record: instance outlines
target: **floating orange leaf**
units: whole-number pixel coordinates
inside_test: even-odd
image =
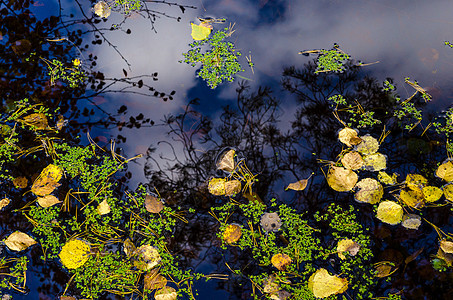
[[[223,235],[223,239],[226,243],[231,244],[237,242],[240,238],[242,234],[242,232],[240,226],[235,224],[231,224],[226,227],[226,228]]]
[[[301,191],[305,189],[308,183],[308,179],[304,179],[297,181],[298,182],[291,183],[287,186],[285,190],[291,189],[292,190]]]
[[[162,202],[159,198],[152,195],[146,195],[145,200],[145,207],[148,212],[153,213],[158,213],[162,211],[164,207],[164,206]]]

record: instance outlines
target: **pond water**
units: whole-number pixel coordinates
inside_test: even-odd
[[[179,223],[167,245],[184,269],[205,274],[225,274],[229,279],[195,280],[196,299],[250,299],[255,287],[248,278],[262,271],[253,258],[252,249],[242,251],[234,245],[223,249],[216,235],[220,224],[209,214],[210,208],[229,202],[229,197],[216,197],[208,192],[208,180],[227,176],[215,165],[227,150],[235,149],[237,162],[245,163],[251,175],[258,179],[250,188],[267,206],[272,198],[295,209],[316,228],[315,214],[334,202],[343,207],[353,206],[359,222],[367,231],[373,258],[362,265],[374,268],[376,263],[392,261],[392,275],[374,279],[373,297],[384,297],[396,293],[404,299],[453,299],[451,254],[446,254],[443,260],[451,264],[441,272],[432,266],[441,240],[453,232],[450,203],[443,195],[439,202],[426,203],[421,193],[422,204],[402,204],[405,212],[421,216],[422,224],[417,231],[383,223],[375,217],[378,205],[354,202],[354,192],[336,192],[326,180],[330,161],[340,165],[340,153],[349,147],[338,140],[338,133],[348,123],[362,135],[369,134],[378,139],[388,130],[388,135],[380,145],[379,152],[386,155],[388,174],[399,174],[396,186],[383,184],[384,199],[403,203],[401,189],[413,193],[406,179],[407,174],[422,174],[430,183],[416,184],[442,187],[449,181],[434,176],[437,166],[453,154],[447,152],[448,137],[436,132],[431,124],[452,107],[452,87],[453,49],[444,43],[452,40],[451,1],[355,1],[247,0],[144,1],[147,10],[125,14],[119,9],[104,19],[94,14],[95,1],[73,0],[50,1],[2,0],[0,4],[1,17],[0,44],[4,52],[1,62],[2,115],[12,109],[16,101],[27,97],[34,103],[44,103],[53,115],[61,114],[67,122],[61,136],[87,146],[91,139],[108,150],[112,139],[120,156],[134,159],[114,178],[125,184],[114,194],[119,198],[143,184],[148,193],[159,193],[170,208],[196,211],[187,214],[188,223]],[[231,82],[224,82],[213,90],[196,74],[201,65],[193,67],[181,61],[193,42],[191,23],[200,24],[199,18],[225,18],[225,23],[213,23],[212,34],[234,24],[234,31],[229,39],[242,54],[239,60],[244,70]],[[57,259],[45,263],[39,259],[43,250],[36,245],[18,254],[4,247],[2,253],[6,257],[29,256],[25,295],[14,290],[1,290],[17,299],[59,299],[71,277]],[[2,240],[16,229],[37,237],[32,225],[17,210],[35,198],[25,189],[17,189],[2,176],[2,197],[11,197],[14,203],[0,212]],[[77,57],[89,77],[86,86],[72,89],[60,77],[53,86],[46,68],[54,58],[70,65]],[[342,72],[315,72],[320,49],[349,54],[351,59]],[[393,116],[402,101],[396,102],[397,95],[422,110],[420,123],[408,114],[400,119]],[[30,154],[23,163],[14,166],[15,175],[35,179],[39,172]],[[331,274],[341,274],[340,259],[328,257],[314,262],[314,268],[326,267]],[[338,239],[328,227],[321,237],[323,247],[334,249]],[[327,98],[342,94],[351,105],[354,115]],[[376,125],[357,128],[367,111],[375,111]],[[309,178],[307,187],[300,191],[286,190],[288,184]],[[359,178],[379,178],[372,166],[358,171]],[[338,299],[357,299],[359,292],[348,292],[338,295]],[[396,87],[395,91],[383,92],[385,79]],[[66,293],[82,298],[73,284]],[[122,252],[123,244],[117,243],[108,250]],[[424,102],[421,93],[430,94],[430,102]],[[124,299],[104,293],[101,298]],[[249,198],[238,196],[237,201],[244,203]],[[262,269],[273,274],[272,265]],[[36,136],[27,135],[31,145]],[[62,189],[76,188],[64,183]],[[245,221],[240,218],[232,217],[233,222]],[[139,299],[136,294],[125,299]],[[292,299],[305,299],[300,294]],[[236,267],[242,274],[232,272]]]

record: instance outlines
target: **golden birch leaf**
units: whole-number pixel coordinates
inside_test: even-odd
[[[405,182],[406,186],[411,189],[416,190],[422,189],[428,182],[428,180],[424,177],[422,175],[416,174],[408,174]]]
[[[373,154],[377,152],[379,148],[379,145],[378,140],[373,137],[369,135],[361,136],[362,142],[355,147],[355,150],[362,154],[363,155],[369,155]]]
[[[344,252],[348,252],[350,256],[355,256],[358,252],[360,249],[360,244],[350,239],[343,239],[338,242],[337,249],[337,253],[340,259],[346,259],[346,258],[343,253]]]
[[[43,197],[38,197],[37,200],[38,204],[42,207],[46,208],[50,207],[54,205],[63,202],[56,197],[52,195],[47,195]]]
[[[5,245],[11,250],[14,251],[20,251],[24,250],[33,245],[37,243],[35,240],[28,235],[24,233],[19,231],[15,231],[4,240]]]
[[[287,268],[286,267],[290,265],[292,261],[290,257],[288,255],[280,253],[277,253],[279,254],[275,254],[271,259],[271,262],[274,267],[276,267],[279,271],[283,271]]]
[[[320,298],[325,298],[335,294],[339,294],[345,292],[348,287],[348,282],[346,278],[338,278],[340,277],[330,275],[327,270],[321,268],[314,273],[309,279],[308,287],[313,293],[315,297]]]
[[[396,181],[397,175],[395,172],[394,174],[390,176],[390,175],[383,171],[379,171],[378,176],[378,180],[382,183],[388,185],[393,185],[397,184],[397,179]]]
[[[392,201],[387,200],[380,203],[377,210],[377,214],[376,217],[383,222],[388,224],[395,225],[401,222],[402,221],[403,211],[402,207],[397,203]]]
[[[211,179],[208,184],[208,192],[216,196],[225,195],[225,184],[226,180],[222,178],[211,178]]]
[[[357,202],[374,204],[379,202],[381,200],[384,193],[383,187],[377,180],[370,178],[364,178],[355,185],[359,189],[355,194],[355,199]]]
[[[80,267],[84,265],[89,258],[90,254],[90,247],[88,243],[84,241],[78,239],[74,239],[67,242],[62,248],[61,252],[59,253],[59,257],[62,263],[66,268],[71,269],[75,269]]]
[[[143,245],[138,248],[135,251],[133,255],[134,255],[134,266],[143,271],[149,271],[161,262],[161,258],[159,253],[157,249],[156,248],[149,245]]]
[[[34,127],[38,130],[43,130],[47,128],[48,128],[48,123],[46,115],[42,113],[34,113],[23,118],[25,119],[21,120],[26,124]]]
[[[194,24],[195,23],[191,23],[192,28],[192,32],[191,35],[194,40],[203,40],[207,38],[210,34],[211,33],[211,29],[207,27]]]
[[[287,186],[285,190],[292,189],[290,190],[300,191],[304,190],[306,187],[308,183],[308,179],[303,179],[296,182],[292,183],[291,183]]]
[[[231,181],[226,181],[224,186],[225,190],[225,196],[234,196],[239,193],[241,192],[241,182],[238,180],[229,180]]]
[[[173,300],[177,299],[177,294],[175,289],[171,287],[167,286],[166,286],[161,289],[156,291],[155,295],[154,296],[155,300]]]
[[[32,186],[31,190],[35,195],[40,196],[44,196],[48,195],[54,191],[60,184],[57,182],[62,178],[63,170],[59,167],[51,164],[44,168],[43,170],[34,182]]]
[[[351,170],[341,167],[331,166],[327,175],[327,181],[330,187],[336,191],[340,192],[349,191],[354,187],[358,180],[357,174]]]
[[[369,171],[379,171],[384,170],[387,168],[386,163],[387,159],[386,156],[380,153],[372,153],[374,154],[367,155],[363,157],[363,168]]]
[[[153,290],[160,289],[166,286],[167,282],[167,279],[158,273],[158,270],[154,269],[153,269],[144,276],[144,289],[147,290]]]
[[[443,193],[446,199],[450,201],[453,201],[453,184],[451,183],[450,183],[443,186]]]
[[[235,159],[234,161],[235,154],[235,150],[233,149],[231,149],[221,155],[220,158],[217,163],[217,169],[225,171],[229,173],[233,172],[235,168]]]
[[[402,226],[408,229],[412,229],[417,230],[421,224],[421,218],[419,215],[411,214],[405,214],[403,217],[402,222]]]
[[[444,239],[440,241],[440,248],[446,253],[452,254],[453,252],[453,242],[452,242]]]
[[[443,193],[443,192],[440,188],[433,186],[424,186],[422,190],[424,198],[428,203],[437,201],[438,200],[442,197]]]
[[[107,214],[111,212],[111,208],[108,203],[106,198],[97,206],[97,212],[99,215],[103,215]]]
[[[0,210],[1,210],[8,205],[9,205],[10,201],[11,202],[9,198],[2,198],[4,199],[0,200]]]
[[[361,169],[364,164],[364,162],[362,156],[356,151],[352,151],[347,153],[346,153],[341,160],[341,162],[346,169],[356,170]]]
[[[241,238],[242,232],[242,231],[239,225],[233,224],[231,224],[227,226],[223,234],[223,239],[226,243],[231,244],[236,242]]]
[[[145,200],[145,207],[148,212],[153,213],[159,213],[163,210],[164,206],[162,202],[159,198],[152,195],[146,195]]]
[[[439,166],[436,171],[436,176],[446,181],[452,181],[453,179],[453,162],[451,161],[447,161]]]
[[[96,3],[94,7],[94,13],[98,16],[102,18],[107,18],[109,17],[111,13],[111,9],[109,5],[104,1],[100,1]]]
[[[340,141],[341,142],[349,147],[350,147],[353,145],[353,141],[351,141],[351,139],[353,140],[358,138],[358,132],[353,129],[346,127],[345,126],[338,134],[338,138]]]
[[[425,203],[422,190],[421,189],[417,189],[413,188],[415,189],[402,189],[400,192],[399,198],[407,205],[410,207],[419,209],[425,206]]]

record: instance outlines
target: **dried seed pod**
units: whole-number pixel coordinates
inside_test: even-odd
[[[263,230],[267,232],[271,232],[271,231],[275,232],[279,230],[282,224],[280,219],[277,213],[264,213],[261,218],[260,224]]]

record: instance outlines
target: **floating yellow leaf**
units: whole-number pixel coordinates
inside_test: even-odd
[[[336,191],[340,192],[349,191],[354,187],[358,180],[357,174],[351,170],[341,167],[331,166],[329,171],[327,175],[327,181],[330,187]]]
[[[376,153],[368,155],[367,155],[363,157],[364,170],[365,169],[369,171],[379,171],[384,170],[387,168],[386,163],[387,160],[385,155],[384,155],[380,153]]]
[[[50,164],[45,168],[34,182],[32,186],[31,190],[35,195],[40,196],[44,196],[48,195],[54,191],[60,184],[58,182],[61,178],[63,173],[62,169],[57,166]]]
[[[211,33],[211,29],[207,27],[194,24],[195,23],[191,23],[192,28],[192,32],[191,35],[194,40],[203,40],[207,38],[210,34]]]
[[[360,249],[360,244],[350,239],[343,239],[338,242],[337,249],[337,253],[339,257],[340,258],[344,260],[346,258],[343,253],[344,252],[348,252],[350,256],[355,256],[358,252]]]
[[[357,144],[358,134],[356,130],[346,127],[339,131],[338,138],[340,141],[341,142],[349,147],[350,147]]]
[[[346,169],[357,170],[361,168],[364,164],[364,162],[362,156],[356,151],[352,151],[347,153],[346,153],[341,160],[341,162]]]
[[[21,176],[22,177],[18,177],[13,180],[13,183],[16,188],[23,188],[27,187],[28,183],[28,181],[25,177]]]
[[[397,203],[392,201],[384,201],[379,204],[377,211],[377,215],[376,217],[383,222],[388,224],[395,225],[401,222],[402,221],[403,211],[402,207]]]
[[[241,189],[241,182],[238,180],[229,180],[231,181],[226,181],[224,186],[225,190],[225,196],[234,196],[239,193],[240,193]]]
[[[416,174],[409,174],[406,176],[406,180],[405,183],[408,188],[415,190],[419,190],[423,188],[428,182],[428,180],[424,177],[422,175]]]
[[[433,186],[424,186],[422,190],[424,198],[426,201],[427,202],[434,202],[440,199],[443,194],[443,192],[440,188]]]
[[[287,186],[285,190],[291,189],[292,190],[301,191],[305,189],[308,183],[308,179],[304,179],[297,181],[298,182],[291,183]]]
[[[73,239],[66,243],[62,248],[61,252],[59,253],[59,257],[62,263],[66,268],[71,269],[75,269],[81,267],[89,259],[90,251],[90,247],[87,242],[77,239]]]
[[[444,239],[440,241],[440,248],[446,253],[452,254],[453,252],[453,243],[452,241],[448,241],[445,239]]]
[[[340,277],[330,275],[327,270],[321,268],[314,273],[309,279],[308,285],[309,289],[313,292],[314,296],[318,298],[325,298],[335,294],[339,294],[345,292],[348,287],[348,283],[347,279],[343,278],[338,278]]]
[[[373,137],[369,135],[361,136],[362,142],[355,147],[357,151],[363,155],[368,155],[373,154],[377,152],[379,148],[379,144],[377,140]]]
[[[135,250],[134,254],[133,254],[135,258],[134,261],[134,266],[143,271],[149,271],[161,262],[161,258],[159,253],[157,249],[156,248],[149,245],[143,245],[141,246]]]
[[[20,251],[24,250],[33,245],[37,243],[35,240],[28,235],[24,233],[19,231],[15,231],[4,240],[5,245],[11,250],[16,251]]]
[[[240,226],[235,224],[231,224],[227,226],[223,234],[223,240],[227,243],[231,244],[237,242],[240,238],[242,234],[242,232]]]
[[[127,257],[131,257],[136,250],[136,248],[132,241],[128,238],[123,242],[123,250],[125,253]]]
[[[104,1],[100,1],[94,5],[94,13],[98,16],[102,18],[107,18],[109,17],[111,13],[111,9],[109,5]]]
[[[148,212],[153,213],[159,213],[163,210],[164,206],[162,202],[159,198],[152,195],[146,195],[145,200],[145,207]]]
[[[380,201],[384,193],[383,187],[377,180],[370,178],[365,178],[358,182],[355,186],[359,189],[355,194],[355,200],[359,202],[366,203],[374,204]]]
[[[208,191],[212,194],[217,196],[224,195],[225,193],[225,184],[226,180],[222,178],[211,178],[211,179],[208,184]]]
[[[235,154],[235,150],[233,149],[231,149],[224,153],[223,153],[217,163],[217,169],[225,171],[229,173],[233,172],[235,168],[235,159],[234,161]]]
[[[8,205],[9,205],[10,201],[11,202],[9,198],[2,198],[4,199],[0,200],[0,210],[1,210]]]
[[[48,128],[48,123],[46,115],[42,113],[36,113],[27,116],[21,121],[26,124],[34,127],[38,130],[43,130],[47,128]]]
[[[402,222],[402,226],[408,229],[412,229],[417,230],[421,224],[421,218],[419,215],[411,214],[405,214],[403,217]]]
[[[167,282],[167,279],[158,273],[158,270],[154,269],[153,269],[144,276],[144,289],[147,290],[151,290],[160,289],[166,286]]]
[[[453,201],[453,184],[451,183],[450,183],[443,186],[443,193],[446,199],[450,201]]]
[[[413,188],[415,189],[403,189],[400,191],[400,195],[399,197],[404,203],[410,207],[419,209],[425,206],[425,203],[422,190],[421,189],[417,189]]]
[[[395,172],[394,174],[390,176],[390,175],[383,171],[379,171],[378,176],[378,180],[382,183],[388,185],[393,185],[397,184],[397,179],[396,181],[397,175]]]
[[[447,181],[452,181],[453,179],[453,162],[450,160],[442,164],[437,168],[436,172],[436,176]]]
[[[50,207],[54,205],[63,202],[56,197],[52,195],[45,195],[47,196],[37,198],[37,201],[40,206],[45,208]]]
[[[107,199],[104,199],[97,207],[97,213],[100,215],[104,215],[110,213],[111,209],[110,205],[108,204]]]
[[[166,286],[161,289],[157,291],[156,292],[154,296],[155,300],[173,300],[177,299],[177,294],[175,289],[171,287],[167,286]]]
[[[278,270],[283,271],[287,268],[286,267],[290,265],[292,261],[290,257],[288,255],[281,253],[277,253],[279,254],[275,254],[271,259],[271,262],[273,266],[277,268]]]

